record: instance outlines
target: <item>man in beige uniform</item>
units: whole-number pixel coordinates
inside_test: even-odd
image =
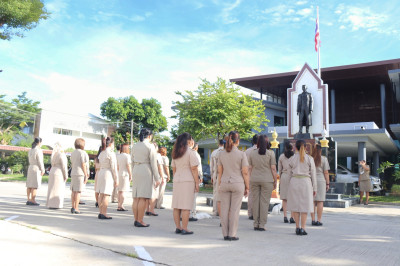
[[[251,190],[251,186],[250,189],[248,197],[248,216],[250,220],[253,220],[252,206],[253,200],[253,196]],[[252,151],[257,149],[258,134],[255,134],[252,139],[252,142],[253,146],[245,151],[245,153],[247,157],[248,160],[250,155],[250,154]],[[251,172],[252,168],[253,167],[249,166],[248,171],[249,172],[249,176],[251,176]]]
[[[217,178],[218,176],[218,153],[223,150],[224,146],[224,142],[223,140],[219,140],[219,148],[215,150],[211,153],[210,160],[210,169],[211,181],[213,185],[213,215],[219,215],[220,211],[220,202],[218,196],[218,190],[219,186]]]
[[[112,194],[111,201],[112,199],[112,203],[118,203],[118,187],[114,187]],[[117,161],[119,160],[120,150],[121,146],[119,145],[118,144],[116,148],[117,150],[116,155]]]

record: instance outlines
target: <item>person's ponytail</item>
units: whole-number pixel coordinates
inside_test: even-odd
[[[305,151],[305,141],[303,140],[297,140],[296,143],[296,148],[299,152],[300,158],[300,162],[302,163],[304,162],[305,154],[306,154]]]
[[[36,148],[37,145],[42,142],[42,139],[40,137],[36,137],[33,142],[32,144],[32,148]]]
[[[300,153],[300,162],[304,162],[305,152],[305,150],[304,145],[301,145],[299,153]]]
[[[232,131],[227,135],[229,136],[225,137],[226,143],[225,149],[227,152],[231,152],[232,149],[234,144],[238,142],[239,138],[239,133],[236,131]]]

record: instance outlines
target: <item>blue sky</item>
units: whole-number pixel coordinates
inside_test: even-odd
[[[37,28],[26,33],[26,37],[0,42],[0,93],[13,97],[25,90],[30,98],[41,101],[42,108],[77,114],[100,113],[100,104],[110,97],[123,97],[132,95],[139,99],[154,97],[162,103],[164,116],[172,116],[172,101],[177,100],[174,91],[196,89],[202,77],[215,82],[217,76],[226,79],[299,70],[306,61],[313,67],[317,67],[317,55],[314,49],[314,38],[316,6],[320,9],[321,55],[322,67],[359,63],[399,58],[400,44],[400,8],[397,1],[368,1],[364,0],[344,1],[275,1],[214,0],[204,1],[175,1],[109,0],[105,1],[81,0],[48,0],[44,2],[52,14],[50,19],[39,24]]]

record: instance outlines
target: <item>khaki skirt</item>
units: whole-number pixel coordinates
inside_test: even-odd
[[[102,168],[99,172],[97,179],[96,190],[96,192],[101,193],[106,195],[110,195],[113,193],[114,187],[114,181],[111,170],[112,169]]]
[[[28,169],[26,184],[26,187],[29,188],[33,188],[37,189],[40,188],[41,184],[42,177],[40,168],[36,165],[30,165]]]
[[[286,173],[282,173],[280,177],[280,186],[279,191],[280,199],[283,200],[287,200],[287,196],[289,185],[290,180],[288,174]]]
[[[360,192],[370,192],[372,189],[371,181],[369,180],[362,180],[361,182],[360,180],[359,188]]]
[[[71,191],[78,192],[79,192],[83,191],[84,187],[84,176],[82,175],[72,175],[71,178],[71,182],[70,187]]]
[[[310,178],[302,178],[292,177],[290,181],[289,187],[288,191],[287,206],[288,211],[308,213],[314,212],[313,203],[313,189],[312,184]]]
[[[191,210],[193,206],[194,198],[195,182],[193,181],[189,181],[187,182],[174,182],[173,185],[173,190],[172,203],[171,207],[175,209],[190,210]]]
[[[325,201],[326,199],[326,181],[324,177],[321,177],[317,175],[317,189],[316,198],[315,196],[314,201]]]
[[[119,176],[119,180],[118,191],[128,192],[130,189],[130,187],[129,174],[125,174],[127,175],[121,175]]]

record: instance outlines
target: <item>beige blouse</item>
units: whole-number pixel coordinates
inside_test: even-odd
[[[264,155],[260,155],[258,149],[256,149],[251,152],[248,157],[248,162],[252,169],[250,178],[250,182],[272,182],[274,181],[271,168],[272,165],[276,165],[276,161],[274,152],[271,150],[266,150],[266,154]]]
[[[40,170],[41,172],[45,172],[45,170],[43,160],[43,151],[38,147],[34,147],[36,148],[32,148],[28,153],[29,165],[33,166],[37,166]]]
[[[79,149],[75,149],[73,153],[71,155],[71,165],[72,169],[71,172],[71,176],[83,176],[84,174],[84,172],[82,168],[82,164],[84,163],[86,167],[87,174],[89,174],[89,158],[87,154],[84,150]]]
[[[360,176],[360,181],[363,181],[370,180],[370,170],[366,170],[362,167],[361,166],[359,170]]]
[[[330,170],[330,166],[329,165],[328,160],[325,156],[321,156],[321,165],[316,167],[317,180],[325,180],[324,172]]]
[[[289,158],[286,157],[285,154],[281,154],[278,161],[278,171],[281,177],[283,173],[288,173],[289,165],[289,161],[291,157]]]
[[[117,163],[116,154],[112,151],[110,147],[109,147],[100,153],[99,158],[100,169],[109,169],[111,172],[114,180],[118,180],[118,178],[117,171],[118,173],[117,167]]]
[[[312,183],[313,189],[313,191],[317,191],[316,176],[316,169],[314,161],[312,157],[306,154],[305,153],[304,162],[300,162],[300,156],[298,152],[296,152],[289,160],[289,173],[288,173],[290,178],[294,178],[298,177],[302,178],[306,177],[310,178]]]
[[[131,161],[131,157],[130,155],[125,153],[122,153],[117,156],[116,156],[118,167],[118,175],[122,177],[129,176],[128,167],[131,168],[132,163]]]
[[[248,167],[248,162],[247,157],[245,153],[234,146],[230,152],[223,150],[218,153],[218,165],[223,167],[223,171],[221,179],[221,183],[243,183],[244,179],[242,175],[242,167]]]
[[[172,159],[171,166],[177,168],[173,177],[173,181],[174,183],[179,182],[194,182],[193,176],[191,171],[191,167],[198,166],[200,163],[196,155],[195,151],[189,148],[186,151],[183,156],[177,159]]]

